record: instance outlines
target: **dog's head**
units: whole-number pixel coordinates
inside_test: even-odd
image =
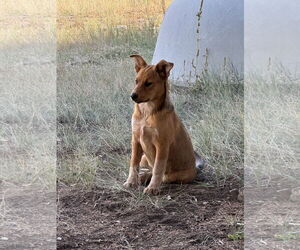
[[[135,62],[135,69],[137,73],[135,81],[136,85],[132,92],[131,97],[136,103],[140,103],[145,102],[157,100],[161,98],[165,95],[166,89],[166,83],[173,65],[173,63],[162,60],[156,65],[148,65],[143,58],[139,55],[131,55],[130,57],[134,58]]]

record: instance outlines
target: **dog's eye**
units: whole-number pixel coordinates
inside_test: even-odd
[[[143,84],[147,87],[153,84],[151,83],[153,82],[146,82]]]
[[[138,80],[135,80],[135,83],[138,84]]]

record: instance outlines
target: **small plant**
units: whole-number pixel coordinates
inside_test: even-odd
[[[275,234],[274,237],[279,240],[285,241],[292,240],[299,240],[300,238],[300,232],[288,232],[280,234]]]
[[[235,241],[244,239],[244,232],[236,232],[232,234],[228,234],[228,238],[231,240]]]

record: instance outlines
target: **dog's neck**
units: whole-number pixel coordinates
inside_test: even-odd
[[[147,117],[151,115],[154,115],[162,111],[173,111],[174,109],[174,107],[170,100],[169,93],[168,82],[166,82],[165,85],[165,92],[163,97],[144,103],[136,104],[136,107],[140,113],[143,117]]]

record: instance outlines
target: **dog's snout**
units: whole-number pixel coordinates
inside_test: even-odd
[[[132,93],[131,96],[132,100],[136,100],[138,98],[138,94],[136,93]]]

